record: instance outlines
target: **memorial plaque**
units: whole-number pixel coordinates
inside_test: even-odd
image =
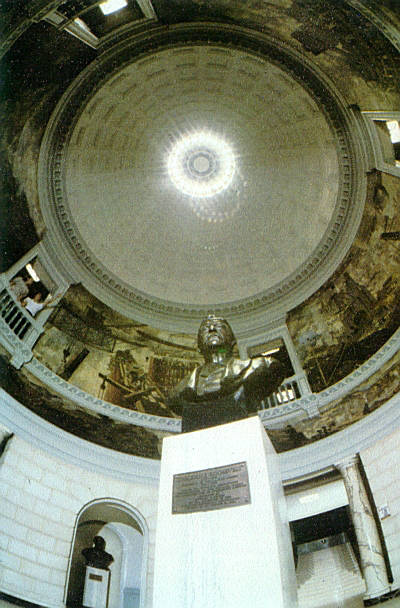
[[[246,461],[234,464],[174,475],[173,482],[172,514],[180,514],[221,509],[249,504],[251,502],[247,466]]]

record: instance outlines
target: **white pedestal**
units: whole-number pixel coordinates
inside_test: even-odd
[[[161,469],[155,557],[154,608],[264,608],[269,605],[278,608],[297,608],[296,582],[289,527],[286,516],[286,506],[279,472],[277,455],[259,419],[256,415],[248,419],[164,439]],[[249,481],[250,503],[209,510],[172,514],[173,477],[178,474],[215,468],[245,462]],[[206,482],[206,492],[212,501],[212,488]],[[199,508],[205,508],[202,498],[198,503]],[[191,489],[188,494],[188,502],[193,494]],[[221,485],[216,491],[221,495]]]
[[[93,567],[87,565],[86,572],[83,599],[82,603],[85,608],[107,608],[108,590],[110,571]]]

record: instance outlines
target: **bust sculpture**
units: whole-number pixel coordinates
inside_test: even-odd
[[[247,417],[249,413],[256,412],[260,407],[260,402],[279,387],[285,376],[284,366],[276,359],[262,355],[251,359],[240,360],[232,355],[236,339],[227,320],[210,315],[202,321],[198,333],[198,347],[204,358],[204,363],[199,366],[171,392],[168,402],[169,406],[182,416],[182,431],[185,432],[216,425]]]
[[[82,554],[86,561],[86,566],[89,566],[101,569],[108,570],[109,566],[114,560],[113,556],[105,551],[106,542],[103,537],[99,536],[94,536],[93,541],[94,547],[87,548],[82,550]]]

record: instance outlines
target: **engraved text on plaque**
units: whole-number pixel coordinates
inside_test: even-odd
[[[220,509],[248,504],[251,502],[247,467],[246,461],[234,464],[174,475],[173,482],[172,514],[190,513]]]

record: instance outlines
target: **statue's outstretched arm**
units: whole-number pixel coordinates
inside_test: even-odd
[[[260,409],[262,400],[277,390],[282,383],[287,374],[285,367],[279,360],[271,357],[256,357],[252,362],[251,370],[247,375],[243,383],[244,387],[247,407],[252,410]]]

